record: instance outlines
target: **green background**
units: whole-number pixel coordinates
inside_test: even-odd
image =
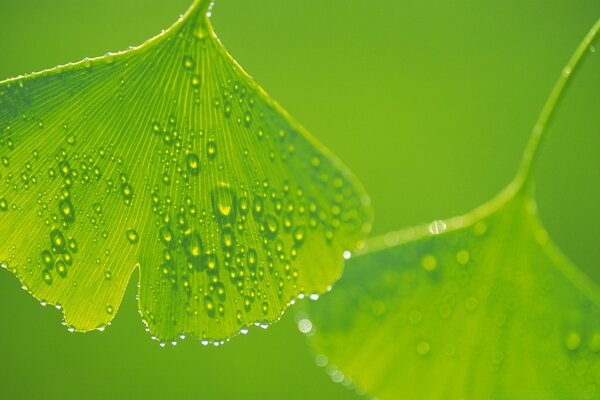
[[[213,20],[217,33],[234,57],[266,90],[357,173],[372,196],[376,211],[375,234],[463,213],[492,197],[511,179],[540,108],[570,54],[600,14],[598,0],[507,0],[403,1],[291,0],[217,0]],[[134,281],[130,286],[121,309],[112,326],[105,333],[73,334],[60,325],[60,312],[42,307],[20,288],[12,274],[0,272],[0,399],[172,399],[359,399],[357,395],[331,382],[324,372],[315,366],[304,338],[296,330],[292,311],[266,331],[255,329],[220,348],[206,348],[192,340],[163,349],[149,338],[136,311]],[[173,22],[192,0],[0,0],[0,78],[7,78],[139,44]],[[587,61],[564,100],[544,148],[536,173],[541,215],[554,240],[594,279],[600,283],[600,160],[600,47]]]

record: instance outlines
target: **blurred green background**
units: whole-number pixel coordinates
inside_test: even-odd
[[[554,82],[575,47],[600,14],[598,0],[488,0],[423,1],[271,0],[217,0],[212,19],[218,34],[233,56],[267,91],[354,170],[370,191],[376,210],[375,234],[466,212],[495,195],[513,176],[533,123]],[[60,324],[60,312],[44,308],[19,288],[17,280],[5,270],[0,272],[0,396],[4,399],[270,399],[359,399],[357,395],[336,384],[314,365],[308,345],[295,328],[293,311],[266,331],[256,329],[220,348],[206,348],[192,340],[162,349],[145,333],[135,306],[135,282],[131,283],[122,308],[112,326],[104,333],[70,334]],[[6,78],[138,44],[170,25],[192,0],[0,0],[0,78]],[[586,62],[566,96],[545,145],[536,173],[541,214],[554,240],[594,279],[600,283],[600,158],[600,47]]]

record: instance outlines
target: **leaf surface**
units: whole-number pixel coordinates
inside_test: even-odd
[[[80,332],[104,327],[114,318],[133,270],[139,266],[139,311],[153,335],[162,341],[172,341],[189,333],[207,342],[223,340],[253,324],[266,324],[278,319],[287,305],[300,295],[324,292],[341,274],[343,251],[355,247],[369,229],[371,210],[362,187],[349,171],[281,108],[228,55],[214,33],[207,17],[210,1],[198,0],[174,26],[138,48],[0,82],[0,224],[3,228],[0,256],[4,266],[16,274],[26,289],[43,302],[63,308],[66,325]]]
[[[309,306],[310,323],[305,320],[300,325],[310,336],[319,355],[318,362],[325,365],[334,380],[356,386],[381,399],[591,399],[600,396],[600,291],[567,260],[549,239],[536,214],[535,204],[529,196],[511,194],[466,216],[394,233],[369,242],[365,253],[349,259],[344,275],[331,292]]]

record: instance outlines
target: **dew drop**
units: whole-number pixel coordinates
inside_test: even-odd
[[[430,351],[430,345],[429,343],[425,341],[421,341],[417,346],[417,353],[422,356],[423,356],[427,355]]]
[[[301,333],[308,334],[312,331],[313,327],[313,326],[312,322],[308,319],[302,319],[297,323],[298,328]]]
[[[212,205],[215,216],[220,223],[232,223],[235,221],[236,201],[236,195],[232,188],[226,183],[221,183],[213,190],[211,198],[212,202]]]
[[[127,241],[128,239],[129,243],[134,244],[138,243],[139,239],[139,236],[137,231],[133,229],[129,229],[131,230],[127,230],[126,235]]]
[[[201,262],[203,250],[203,244],[199,234],[196,232],[194,232],[184,237],[183,242],[184,251],[188,261],[194,267],[199,269],[201,266]]]
[[[190,153],[187,157],[187,163],[188,171],[193,175],[198,175],[199,173],[200,165],[200,161],[198,155],[194,153]]]
[[[173,234],[169,227],[168,229],[166,226],[161,228],[159,232],[160,236],[160,238],[162,241],[166,246],[170,246],[172,244],[173,240]]]
[[[4,212],[8,210],[8,203],[5,198],[0,198],[0,211]]]
[[[575,332],[570,332],[567,336],[565,340],[565,344],[568,350],[573,351],[574,351],[578,350],[581,344],[581,335]]]
[[[51,285],[53,283],[53,279],[51,273],[47,270],[43,270],[42,273],[42,277],[44,281],[47,285]]]
[[[184,68],[189,70],[193,68],[194,66],[194,61],[191,56],[184,56],[183,60],[183,64]]]
[[[443,233],[447,228],[447,226],[445,222],[440,220],[436,220],[429,225],[428,230],[431,234],[436,235]]]
[[[133,196],[133,189],[129,183],[126,182],[121,185],[121,193],[123,197],[126,201],[131,199]]]
[[[75,210],[72,204],[68,198],[65,198],[59,202],[59,210],[65,221],[70,223],[74,221],[75,219]]]
[[[192,78],[192,86],[195,87],[199,87],[201,83],[201,77],[198,75],[194,75]]]
[[[222,245],[225,250],[230,250],[234,247],[235,243],[235,238],[233,230],[228,226],[227,226],[223,228],[221,235],[221,241]]]
[[[426,271],[430,272],[434,271],[437,267],[437,260],[434,256],[430,255],[426,255],[422,260],[421,262],[422,266]]]
[[[209,296],[205,296],[204,300],[205,304],[205,308],[209,317],[214,317],[215,315],[215,307],[213,299]]]
[[[271,214],[267,214],[264,219],[264,230],[268,238],[273,238],[277,236],[278,228],[278,221],[276,217],[275,216]]]
[[[50,252],[51,251],[45,250],[41,253],[41,257],[42,261],[47,268],[48,269],[52,269],[52,268],[54,265],[54,258]]]
[[[304,240],[306,233],[306,229],[302,226],[298,226],[294,231],[294,240],[297,245],[300,245]]]
[[[207,142],[207,147],[206,152],[207,150],[207,156],[210,160],[214,160],[216,158],[217,154],[217,146],[215,141],[211,139]]]
[[[470,256],[469,252],[465,250],[462,250],[457,253],[456,258],[457,262],[461,265],[465,265],[469,262],[470,258]]]
[[[61,253],[65,252],[66,241],[62,233],[58,230],[57,229],[53,229],[50,234],[50,238],[51,244],[57,253]]]
[[[55,266],[56,268],[56,270],[60,277],[65,278],[66,278],[68,272],[64,261],[58,261]]]

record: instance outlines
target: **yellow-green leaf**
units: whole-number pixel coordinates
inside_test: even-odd
[[[600,397],[600,291],[567,260],[549,239],[536,214],[535,204],[529,196],[510,192],[501,199],[466,216],[389,234],[369,242],[366,253],[349,259],[343,277],[331,292],[309,307],[310,319],[302,323],[318,353],[318,362],[326,365],[333,379],[354,385],[381,399],[590,399]]]
[[[225,51],[209,23],[209,1],[198,0],[174,26],[135,49],[0,82],[0,223],[3,228],[0,256],[4,266],[17,275],[26,289],[42,302],[62,307],[66,325],[80,332],[104,327],[113,319],[134,269],[139,268],[139,311],[154,336],[164,342],[189,334],[207,341],[221,341],[253,324],[267,324],[277,319],[289,303],[299,296],[323,292],[341,275],[343,251],[355,247],[368,231],[371,213],[366,195],[357,180],[254,82]]]

